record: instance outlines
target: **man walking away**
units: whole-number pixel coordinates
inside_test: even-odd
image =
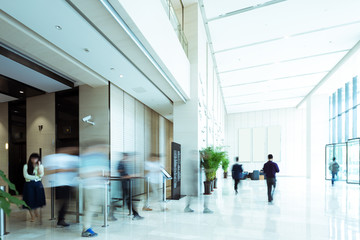
[[[276,173],[280,172],[279,171],[279,168],[277,164],[274,162],[273,161],[273,156],[274,155],[270,154],[268,156],[268,162],[264,164],[263,170],[266,178],[267,186],[268,202],[271,203],[272,203],[273,199],[273,194],[275,190],[276,186]]]
[[[232,177],[234,180],[234,188],[236,195],[238,192],[238,185],[241,179],[243,171],[242,165],[240,164],[239,163],[239,157],[236,157],[236,162],[232,167]]]
[[[331,171],[332,175],[332,186],[334,186],[334,183],[340,168],[339,164],[336,162],[336,158],[334,157],[333,156],[333,161],[334,162],[330,163],[329,170]]]

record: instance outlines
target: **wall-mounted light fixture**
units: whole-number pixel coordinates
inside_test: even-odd
[[[43,130],[43,125],[39,125],[38,127],[40,132],[41,131]]]
[[[7,143],[5,143],[5,149],[8,150],[9,148],[9,144]]]
[[[92,120],[91,122],[92,117],[93,116],[89,115],[87,116],[83,118],[82,117],[83,122],[90,123],[88,124],[95,125],[95,124]]]

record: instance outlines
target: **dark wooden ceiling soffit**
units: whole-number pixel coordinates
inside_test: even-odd
[[[24,99],[24,98],[36,96],[41,95],[46,93],[46,92],[36,88],[32,87],[21,82],[15,80],[6,76],[0,74],[0,93],[16,98],[20,99]]]
[[[0,54],[12,60],[29,68],[44,75],[53,79],[63,84],[72,88],[74,87],[74,83],[63,77],[39,65],[33,62],[26,58],[22,57],[22,56],[7,49],[2,46],[0,46]]]

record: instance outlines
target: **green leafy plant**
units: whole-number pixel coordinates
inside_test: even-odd
[[[221,165],[222,163],[222,168],[225,173],[229,172],[228,171],[228,168],[230,163],[229,159],[227,157],[223,159]]]
[[[28,207],[25,202],[17,198],[2,190],[0,190],[0,208],[4,210],[4,211],[8,216],[11,212],[10,204],[14,204],[20,207],[20,206],[24,205],[24,206]],[[6,177],[5,173],[1,170],[0,171],[0,176],[8,185],[11,190],[15,191],[16,195],[18,195],[18,193],[14,184],[10,182],[10,180]]]
[[[205,148],[200,151],[201,162],[201,166],[205,169],[206,181],[212,181],[216,176],[216,172],[220,166],[224,158],[227,158],[227,154],[224,150],[223,152],[221,147],[219,147],[215,148],[211,146]]]

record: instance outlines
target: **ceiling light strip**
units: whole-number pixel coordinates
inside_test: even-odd
[[[223,14],[219,15],[219,16],[208,19],[208,22],[224,18],[240,14],[246,12],[254,10],[268,6],[283,2],[288,1],[286,0],[274,0],[270,1],[253,6],[248,7],[237,10]]]
[[[257,65],[241,68],[229,70],[221,72],[218,73],[221,74],[233,72],[245,70],[255,68],[261,67],[268,66],[276,64],[286,63],[296,61],[312,58],[324,56],[334,54],[345,52],[347,52],[351,49],[344,49],[346,50],[341,50],[337,51],[324,53],[313,55],[296,58],[284,60],[282,61],[268,63]]]
[[[180,97],[183,102],[186,102],[186,98],[184,96],[181,92],[170,79],[161,67],[153,57],[132,31],[127,25],[126,23],[108,1],[109,0],[99,0],[100,2],[110,14],[123,29],[139,48],[149,60],[153,65],[170,85],[174,90]]]
[[[321,72],[317,72],[302,74],[296,75],[283,77],[279,78],[269,79],[265,80],[261,80],[253,82],[243,83],[230,85],[224,86],[221,87],[223,88],[227,88],[240,86],[256,84],[265,82],[274,81],[282,80],[287,79],[299,77],[308,76],[324,73],[330,72],[328,71],[319,71]]]
[[[227,106],[235,106],[248,104],[259,103],[264,103],[278,101],[282,100],[286,100],[300,98],[304,97],[304,95],[300,95],[300,96],[287,97],[281,98],[276,98],[264,100],[253,102],[236,103],[232,104],[228,104]]]
[[[358,51],[360,50],[360,39],[349,52],[340,60],[328,74],[312,89],[300,102],[296,107],[298,108],[315,93],[331,76],[341,67]]]
[[[360,23],[360,20],[356,21],[343,24],[317,29],[305,32],[295,34],[286,36],[287,37],[279,37],[267,40],[256,42],[249,44],[238,46],[226,49],[216,51],[215,54],[224,52],[231,51],[237,49],[249,47],[263,44],[280,40],[287,39],[295,37],[301,36],[318,32],[325,31],[337,28],[346,27],[346,26],[355,25]]]
[[[289,91],[297,89],[298,90],[312,88],[316,86],[317,85],[308,85],[310,86],[295,87],[291,88],[281,89],[271,91],[271,93],[277,93]],[[255,95],[264,94],[265,92],[263,89],[262,91],[250,93],[251,94],[246,94],[230,96],[224,97],[227,99],[231,98],[235,98],[239,97]]]

